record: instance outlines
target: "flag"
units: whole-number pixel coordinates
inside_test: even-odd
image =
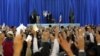
[[[60,15],[59,18],[59,23],[63,22],[62,21],[62,15]]]
[[[2,28],[3,30],[5,26],[5,23],[3,23]]]
[[[43,16],[46,17],[48,13],[48,11],[43,11]]]

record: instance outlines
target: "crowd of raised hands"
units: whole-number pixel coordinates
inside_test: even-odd
[[[17,27],[10,27],[6,26],[4,27],[0,27],[0,56],[100,56],[100,27],[98,26],[94,26],[86,25],[88,26],[81,27],[77,27],[73,26],[75,27],[70,26],[66,27],[62,26],[61,27],[57,26],[51,26],[46,28],[44,27],[37,27],[35,26],[36,27],[29,26],[31,27],[26,27],[26,28],[21,26]]]

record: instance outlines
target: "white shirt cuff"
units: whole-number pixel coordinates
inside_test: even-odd
[[[79,50],[79,52],[84,52],[84,50]]]
[[[100,43],[97,43],[97,45],[100,45]]]

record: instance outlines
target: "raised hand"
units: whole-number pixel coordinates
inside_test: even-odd
[[[79,50],[84,50],[84,44],[85,46],[84,41],[84,30],[85,32],[84,28],[82,28],[78,29],[78,31],[76,33],[77,36],[76,40],[77,46]]]
[[[42,40],[44,41],[48,41],[48,40],[50,36],[50,34],[48,30],[45,30],[42,34]]]
[[[19,34],[15,36],[14,39],[14,55],[12,56],[20,56],[21,50],[23,46],[23,38],[21,34]]]
[[[65,31],[62,31],[62,35],[64,38],[65,39],[68,37],[66,36],[70,36],[66,34]]]
[[[96,39],[97,43],[100,43],[100,35],[97,29],[95,36],[96,34]]]
[[[0,46],[1,46],[5,36],[3,33],[0,33]]]
[[[0,36],[0,55],[2,56],[3,55],[3,51],[2,44],[5,36],[1,31]]]
[[[55,26],[54,30],[56,38],[58,35],[59,31],[60,31],[58,26]]]
[[[60,33],[59,36],[59,43],[64,50],[65,50],[66,54],[68,54],[68,56],[73,56],[73,54],[71,49],[71,45],[67,40],[66,42],[66,38],[65,40],[61,35]]]
[[[37,34],[37,32],[36,31],[32,30],[32,34],[33,34],[35,38]]]
[[[31,47],[30,49],[31,45],[31,41],[27,41],[27,47],[26,56],[31,56],[32,52],[31,51]]]
[[[55,38],[56,37],[52,35],[54,34],[50,34],[50,38],[51,42],[53,42]]]

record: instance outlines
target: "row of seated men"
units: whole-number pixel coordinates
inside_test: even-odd
[[[62,27],[55,26],[51,26],[47,28],[43,28],[45,27],[38,28],[38,30],[34,29],[34,27],[27,27],[24,31],[24,28],[21,28],[19,25],[19,28],[15,27],[9,27],[7,26],[2,28],[1,26],[0,29],[0,56],[100,56],[100,27],[98,26],[94,26],[86,25],[88,26],[80,27],[75,27],[67,26],[69,27],[60,26]]]
[[[56,21],[53,17],[52,13],[48,11],[44,11],[43,15],[44,17],[44,19],[42,20],[47,21],[44,23],[63,23],[62,20],[63,22],[63,17],[61,13],[60,14],[58,18],[58,21]],[[32,14],[30,15],[29,20],[30,24],[39,23],[40,23],[40,17],[36,11],[34,10]],[[74,23],[74,13],[72,12],[71,11],[69,16],[68,20],[69,18],[69,23]]]

